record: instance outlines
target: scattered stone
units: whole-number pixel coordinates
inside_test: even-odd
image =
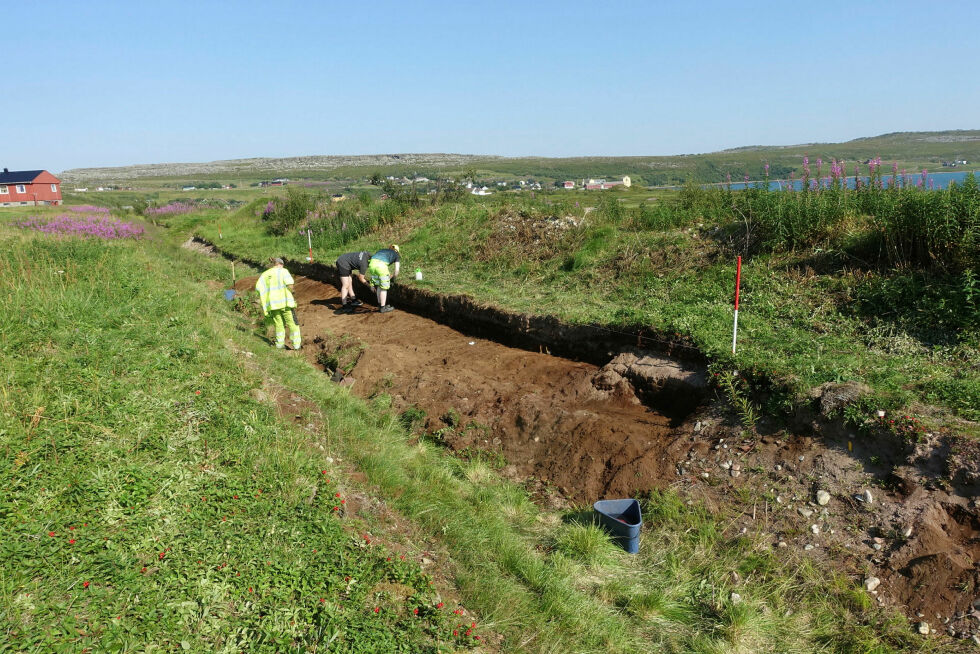
[[[783,499],[782,496],[778,495],[777,495],[775,499],[776,503],[781,504],[783,503]]]
[[[883,546],[879,543],[873,543],[872,547],[873,547],[874,550],[879,551],[881,550]]]
[[[806,544],[804,548],[805,551],[810,551],[814,549],[814,545],[810,544]]]
[[[701,475],[701,477],[706,479],[710,477],[710,474],[707,472],[702,472]]]
[[[813,515],[813,510],[810,509],[805,507],[799,507],[798,511],[804,518],[808,518]]]
[[[782,470],[782,466],[778,464],[776,464],[774,469],[777,471],[777,472]]]
[[[880,544],[884,544],[884,539],[880,537],[874,537],[873,540],[874,543]]]
[[[814,525],[811,525],[811,532],[815,535],[819,535],[820,531],[820,526],[816,524],[812,524]]]
[[[918,633],[924,635],[928,635],[930,632],[930,625],[926,622],[923,621],[918,623],[917,628]]]
[[[777,547],[780,548],[785,548],[788,546],[786,542],[784,541],[780,541],[777,543]]]
[[[906,539],[910,538],[913,532],[913,528],[911,526],[907,526],[902,529],[901,533],[902,537]]]
[[[694,427],[694,432],[699,432],[701,431],[703,426],[701,421],[697,421]]]
[[[334,463],[334,459],[331,457],[326,457],[325,460],[325,462],[329,464],[333,464]]]
[[[980,635],[974,634],[972,637],[973,642],[977,645],[980,646]]]
[[[872,576],[864,579],[864,586],[867,591],[871,592],[878,588],[881,582],[879,578]]]
[[[726,461],[719,464],[722,469],[728,470],[732,468],[732,462],[730,461]]]
[[[730,475],[734,478],[736,478],[740,476],[740,471],[735,469],[731,469]]]
[[[732,592],[730,596],[731,601],[733,604],[737,604],[741,602],[742,599],[739,593]]]
[[[829,502],[831,498],[830,493],[824,490],[818,490],[816,494],[816,500],[819,506],[826,506]]]
[[[731,574],[731,578],[733,583],[739,583],[740,579],[740,575],[735,571],[734,570]]]
[[[873,497],[870,490],[866,490],[862,493],[854,496],[856,500],[869,504],[873,504]]]

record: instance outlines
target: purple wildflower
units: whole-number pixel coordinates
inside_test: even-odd
[[[47,234],[103,238],[101,239],[140,238],[144,235],[144,228],[137,224],[113,219],[102,212],[85,215],[61,214],[52,218],[31,217],[14,225],[22,229],[28,229]]]

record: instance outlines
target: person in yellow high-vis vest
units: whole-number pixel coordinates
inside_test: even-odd
[[[269,260],[274,265],[259,276],[255,287],[259,294],[263,310],[267,323],[271,322],[275,328],[276,348],[281,349],[285,348],[286,327],[290,333],[293,349],[297,350],[301,348],[302,341],[300,331],[294,317],[294,311],[296,303],[291,291],[294,281],[289,272],[285,269],[281,258],[275,257]]]

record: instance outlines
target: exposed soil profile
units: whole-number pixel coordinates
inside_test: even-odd
[[[887,450],[881,443],[861,442],[847,430],[820,438],[782,431],[760,435],[746,434],[722,403],[711,399],[702,363],[675,361],[626,346],[601,366],[511,347],[467,335],[422,316],[399,310],[382,315],[368,302],[351,314],[338,314],[339,294],[334,286],[297,275],[295,290],[306,359],[322,367],[327,362],[342,369],[333,377],[364,398],[381,391],[392,395],[395,410],[422,409],[426,431],[460,454],[477,451],[500,461],[502,474],[526,485],[538,500],[558,506],[579,505],[671,487],[724,515],[733,533],[752,531],[770,537],[773,547],[790,548],[833,565],[861,583],[873,575],[882,581],[872,594],[881,602],[901,606],[909,617],[961,639],[980,633],[980,512],[973,488],[979,480],[980,445],[957,443],[957,454],[937,470],[936,456],[950,446],[939,437],[891,457],[887,470],[874,468]],[[237,282],[239,292],[253,289],[255,276]],[[816,501],[816,490],[827,490],[833,499],[823,505]],[[859,497],[865,490],[873,494],[870,504]],[[967,474],[969,483],[949,484]]]

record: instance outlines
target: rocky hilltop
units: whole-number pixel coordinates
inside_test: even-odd
[[[142,164],[118,167],[79,168],[62,171],[59,176],[65,181],[74,182],[88,180],[111,179],[117,180],[150,177],[185,176],[201,174],[233,174],[257,172],[273,174],[280,172],[300,170],[326,170],[350,166],[376,166],[381,167],[393,165],[438,166],[452,166],[467,165],[473,162],[502,159],[494,156],[480,155],[430,153],[409,153],[403,154],[305,156],[280,158],[257,158],[222,160],[200,163],[176,163]]]

